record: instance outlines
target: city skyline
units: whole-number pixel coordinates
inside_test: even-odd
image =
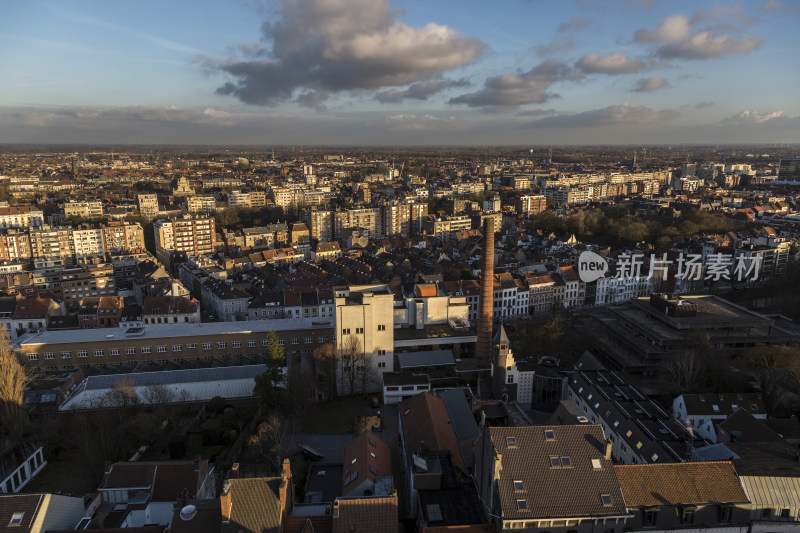
[[[800,105],[793,89],[800,80],[789,59],[800,43],[795,28],[800,12],[794,4],[777,0],[730,3],[621,0],[609,3],[586,0],[567,2],[520,0],[498,4],[372,0],[277,0],[270,2],[203,2],[201,8],[190,2],[137,4],[135,11],[122,4],[82,1],[63,5],[34,1],[5,6],[8,15],[0,23],[0,73],[0,143],[265,144],[347,144],[402,145],[513,144],[517,145],[576,144],[763,143],[800,141]]]

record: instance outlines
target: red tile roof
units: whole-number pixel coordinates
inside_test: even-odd
[[[467,473],[460,451],[454,429],[444,403],[442,399],[426,391],[401,402],[399,409],[402,419],[404,439],[407,457],[418,453],[423,446],[432,451],[450,451],[453,465],[462,471]]]

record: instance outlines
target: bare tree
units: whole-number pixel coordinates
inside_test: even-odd
[[[105,394],[103,403],[105,407],[118,408],[128,408],[138,406],[140,401],[132,380],[126,379],[121,379],[113,384],[111,390]]]
[[[9,438],[12,443],[17,443],[21,440],[24,427],[27,421],[27,413],[24,406],[24,391],[29,382],[29,377],[17,356],[12,350],[7,330],[0,324],[0,422],[6,429]]]
[[[342,392],[351,395],[355,394],[356,388],[360,383],[361,379],[360,368],[363,362],[363,354],[362,345],[360,339],[354,335],[350,335],[344,341],[339,356],[341,363]]]
[[[797,393],[800,382],[800,349],[783,346],[758,346],[749,352],[745,357],[745,361],[749,364],[751,371],[756,374],[763,399],[767,412],[770,416],[775,416],[776,412],[788,395]]]
[[[256,432],[248,438],[248,445],[252,446],[258,453],[268,460],[271,465],[277,470],[280,466],[283,458],[287,456],[293,441],[294,433],[292,424],[287,420],[281,419],[277,414],[273,413],[263,422],[258,425]]]
[[[673,357],[666,362],[664,366],[665,371],[671,382],[681,391],[690,392],[696,389],[699,383],[703,369],[703,365],[700,359],[694,351],[687,351]]]
[[[146,387],[142,390],[141,395],[144,402],[157,407],[176,402],[177,394],[173,391],[163,384],[154,384]]]

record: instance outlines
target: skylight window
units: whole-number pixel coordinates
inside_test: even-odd
[[[516,447],[517,443],[516,442],[516,438],[512,436],[508,436],[510,437],[506,437],[506,441],[507,447]]]
[[[612,500],[611,496],[607,494],[603,494],[602,496],[601,494],[601,499],[604,506],[608,506],[612,505]]]
[[[517,500],[517,506],[518,510],[526,510],[528,509],[527,502],[526,500]]]
[[[720,409],[719,405],[713,403],[712,408],[714,412],[719,412],[720,410]]]
[[[550,463],[551,467],[560,467],[561,465],[560,458],[558,457],[550,457]]]
[[[569,457],[561,457],[561,466],[562,468],[571,467],[571,461]]]
[[[520,480],[515,480],[513,483],[515,492],[516,491],[524,491],[524,482]]]
[[[23,512],[19,512],[17,513],[13,513],[10,521],[8,525],[11,526],[17,526],[21,525],[24,514]]]
[[[593,468],[596,469],[600,469],[602,468],[602,464],[600,460],[595,458],[591,460]]]
[[[545,430],[544,435],[545,433],[545,439],[549,441],[555,440],[555,434],[554,430]]]

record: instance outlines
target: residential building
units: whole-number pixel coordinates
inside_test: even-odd
[[[730,461],[716,462],[671,463],[652,465],[613,465],[628,511],[632,516],[627,526],[634,531],[672,531],[676,530],[731,531],[747,531],[750,525],[749,500]]]
[[[626,530],[630,518],[611,459],[611,442],[607,443],[600,425],[583,424],[558,426],[486,427],[475,453],[476,460],[474,476],[481,500],[488,515],[492,517],[498,529],[532,532],[561,531],[621,533]]]
[[[156,256],[164,265],[169,263],[170,255],[174,252],[183,252],[190,256],[197,256],[213,253],[216,249],[216,236],[215,221],[214,217],[206,218],[197,218],[185,217],[172,220],[158,220],[154,222]]]
[[[206,195],[194,195],[192,196],[187,196],[186,199],[187,211],[192,214],[200,214],[207,215],[216,211],[216,199],[214,196]]]
[[[0,229],[15,228],[23,229],[24,228],[37,228],[44,225],[44,221],[43,212],[39,209],[26,206],[18,207],[0,207]]]
[[[143,324],[196,323],[200,323],[200,306],[197,300],[182,297],[170,296],[148,296],[144,298],[142,309]]]
[[[525,195],[518,198],[517,203],[517,213],[527,216],[531,216],[536,215],[546,210],[546,198],[542,195]]]
[[[344,456],[342,482],[342,497],[356,497],[375,494],[375,485],[378,478],[392,476],[391,459],[391,452],[387,444],[370,431],[365,430],[345,447]]]
[[[66,530],[73,530],[80,521],[84,514],[83,498],[45,493],[0,495],[0,522],[4,531],[19,533],[45,533],[49,531]]]
[[[158,217],[159,213],[158,197],[157,194],[137,194],[137,199],[141,216],[147,219],[152,219]]]
[[[115,275],[113,265],[105,263],[96,265],[91,265],[75,268],[65,269],[60,272],[59,278],[66,304],[73,304],[85,297],[94,296],[112,296],[116,295]]]
[[[303,212],[303,218],[310,232],[311,237],[321,242],[329,242],[334,240],[334,216],[332,211],[326,210],[319,210],[316,208],[312,207],[307,209]]]
[[[235,287],[225,279],[208,278],[201,286],[202,300],[207,308],[210,310],[223,321],[229,321],[246,320],[248,312],[248,304],[253,299],[252,295],[242,290]]]
[[[673,416],[682,421],[700,436],[715,444],[718,440],[717,425],[741,409],[745,409],[754,417],[758,419],[766,419],[767,415],[763,400],[758,393],[739,393],[717,394],[701,393],[703,394],[683,394],[674,399],[672,407]]]
[[[232,478],[225,481],[220,497],[222,521],[221,533],[256,533],[281,531],[281,526],[292,506],[293,498],[289,460],[285,459],[281,476],[262,478]]]

